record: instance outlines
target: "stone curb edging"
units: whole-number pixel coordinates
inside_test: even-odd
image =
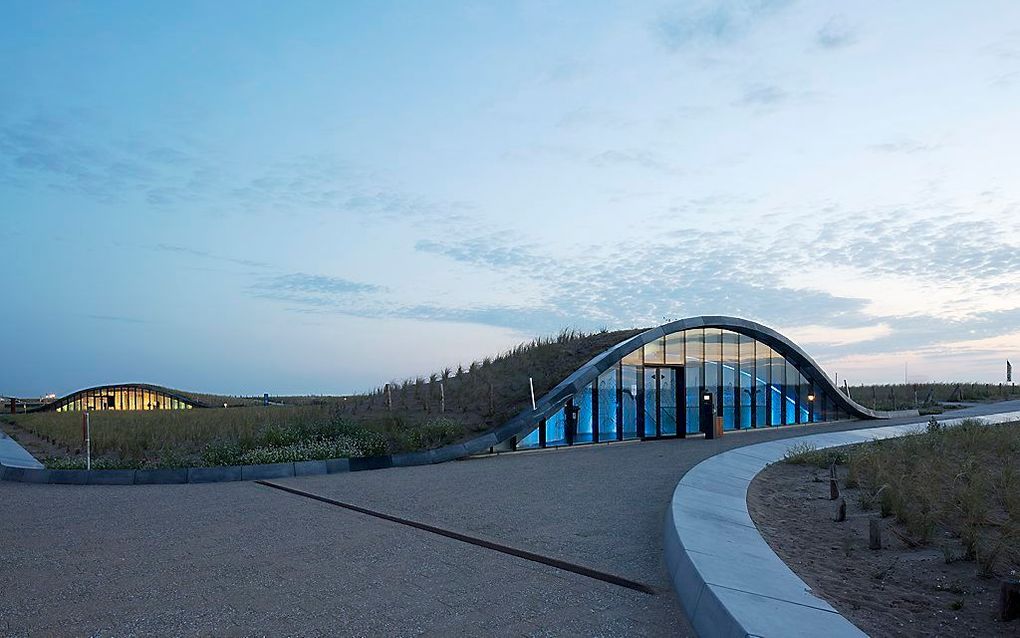
[[[730,450],[704,460],[686,473],[677,485],[665,517],[664,553],[673,586],[696,633],[703,638],[792,637],[860,638],[867,635],[820,598],[773,552],[756,528],[747,509],[747,490],[753,478],[770,464],[780,460],[791,447],[807,444],[824,448],[904,436],[924,426],[925,420],[913,423],[862,430],[817,434],[756,444]],[[989,424],[1020,420],[1020,411],[977,417]],[[965,420],[960,417],[939,422],[950,428]]]

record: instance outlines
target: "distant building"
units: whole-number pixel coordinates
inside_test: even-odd
[[[167,388],[146,384],[122,384],[96,387],[78,391],[35,408],[35,411],[54,411],[63,412],[112,410],[116,411],[139,410],[172,410],[208,407],[196,399]]]

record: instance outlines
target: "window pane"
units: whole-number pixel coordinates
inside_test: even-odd
[[[643,362],[643,351],[640,347],[635,350],[629,353],[623,357],[622,362],[625,365],[641,365]]]
[[[638,367],[625,364],[622,368],[622,380],[623,434],[623,439],[637,438],[637,424],[636,409],[638,397]]]
[[[644,431],[643,436],[648,437],[657,436],[657,425],[658,419],[656,382],[661,368],[655,367],[644,367]]]
[[[740,422],[740,427],[745,429],[754,426],[754,417],[753,402],[755,390],[755,371],[754,340],[746,335],[739,335],[739,368]]]
[[[536,427],[531,433],[526,436],[516,444],[518,449],[537,448],[539,444],[539,431]]]
[[[693,329],[685,332],[685,352],[686,362],[684,370],[685,380],[686,413],[687,433],[695,433],[699,431],[700,415],[700,401],[702,381],[704,346],[703,336],[705,332],[701,329]]]
[[[704,378],[703,382],[704,392],[711,394],[714,408],[713,419],[722,414],[722,398],[720,390],[721,381],[721,363],[722,351],[721,330],[706,328],[704,332],[705,355],[704,368]]]
[[[547,447],[561,446],[566,444],[564,410],[561,408],[552,415],[547,417],[545,426],[546,430],[545,443]]]
[[[592,402],[593,394],[592,384],[589,384],[580,392],[574,398],[574,405],[579,409],[577,413],[577,429],[574,440],[577,443],[582,443],[591,442],[593,438],[592,430],[593,426],[592,419]]]
[[[644,363],[661,364],[664,362],[664,342],[662,337],[649,343],[644,346]]]
[[[617,368],[613,367],[600,375],[598,381],[598,388],[599,408],[598,412],[599,424],[599,441],[616,441],[617,389]]]
[[[733,430],[736,426],[736,392],[738,357],[738,334],[728,331],[722,331],[722,362],[721,366],[722,380],[722,386],[723,418],[724,430]]]
[[[659,374],[660,428],[661,436],[674,436],[677,432],[676,380],[677,369],[672,368],[661,368]]]
[[[783,398],[783,387],[785,383],[785,360],[777,353],[773,350],[770,357],[770,382],[769,391],[770,415],[769,426],[783,425],[784,421]]]
[[[799,374],[797,370],[791,362],[786,361],[786,380],[785,417],[785,424],[792,424],[797,423],[797,408],[799,401]]]
[[[684,354],[684,332],[677,332],[666,335],[665,340],[665,363],[672,365],[682,365],[685,363]]]

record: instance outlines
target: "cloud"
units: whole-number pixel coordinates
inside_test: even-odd
[[[87,318],[96,320],[132,324],[145,324],[152,323],[151,321],[147,320],[121,316],[85,314],[87,315],[81,315]]]
[[[225,257],[202,251],[175,245],[160,243],[153,247],[154,250],[218,261],[236,264],[249,267],[264,268],[271,267],[268,263],[259,261],[244,259],[240,259]]]
[[[632,150],[619,150],[609,149],[593,156],[588,160],[592,165],[601,168],[625,166],[633,166],[678,175],[681,171],[671,167],[666,161],[653,152],[638,149]]]
[[[674,9],[660,14],[653,24],[653,31],[661,43],[669,49],[675,51],[691,45],[729,43],[743,37],[764,20],[778,13],[791,3],[787,0],[712,0],[705,2],[686,2]]]
[[[835,16],[828,21],[816,34],[816,44],[820,47],[826,49],[837,49],[846,47],[857,43],[857,34],[855,29],[841,16]]]
[[[735,106],[743,107],[762,108],[774,107],[788,100],[790,95],[780,87],[772,85],[756,85],[747,88],[739,99],[734,102]]]
[[[416,243],[415,250],[421,252],[442,255],[459,262],[499,269],[511,267],[541,267],[548,264],[549,260],[537,252],[534,245],[525,244],[509,245],[504,235],[490,234],[471,238],[452,241],[421,240]]]
[[[893,141],[871,145],[869,148],[875,151],[887,153],[916,154],[929,152],[937,150],[942,146],[938,144],[929,144],[906,138]]]
[[[301,273],[290,273],[264,279],[258,284],[257,289],[269,293],[280,293],[286,295],[292,295],[294,299],[299,299],[301,295],[309,293],[317,295],[331,295],[346,296],[381,292],[385,288],[372,284],[358,282],[343,278],[330,276]]]

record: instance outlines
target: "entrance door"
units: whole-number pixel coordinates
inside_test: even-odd
[[[683,421],[678,412],[679,406],[683,406],[682,397],[683,376],[682,367],[666,366],[646,366],[644,377],[644,437],[673,436],[678,435],[678,425]]]

